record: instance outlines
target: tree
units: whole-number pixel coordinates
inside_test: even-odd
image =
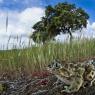
[[[70,40],[72,40],[73,36],[72,37],[72,32],[75,32],[77,30],[83,30],[81,29],[86,28],[87,24],[87,20],[89,19],[89,15],[81,8],[78,8],[74,5],[76,4],[70,4],[66,2],[64,3],[58,3],[57,5],[53,6],[50,5],[46,7],[45,14],[46,15],[41,18],[41,21],[37,22],[33,27],[33,28],[35,31],[31,37],[33,38],[33,40],[38,42],[39,39],[39,42],[43,42],[43,43],[47,41],[48,40],[52,39],[56,36],[62,32],[63,33],[68,33],[70,36]]]

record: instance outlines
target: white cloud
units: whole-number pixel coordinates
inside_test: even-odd
[[[11,39],[9,44],[11,45],[10,47],[10,49],[13,44],[16,45],[16,44],[19,45],[19,42],[21,38],[22,40],[22,44],[26,44],[27,46],[29,39],[28,37],[29,35],[33,31],[32,26],[38,21],[39,21],[44,14],[44,9],[36,7],[31,7],[33,8],[27,8],[24,10],[20,12],[14,11],[9,11],[8,13],[9,21],[8,30],[6,33],[6,27],[5,29],[6,25],[5,27],[6,23],[6,16],[7,14],[6,13],[8,12],[0,10],[0,49],[4,47],[4,44],[6,48],[6,44],[8,43],[8,40],[11,34]],[[84,29],[81,33],[78,31],[75,32],[77,33],[73,33],[74,37],[88,37],[90,38],[95,37],[95,22],[92,23],[88,22],[87,29]],[[67,40],[68,38],[68,34],[62,35],[63,34],[59,35],[55,38],[61,41]],[[18,36],[19,36],[19,41],[15,38]]]
[[[32,7],[34,8],[28,8],[26,9],[22,12],[21,13],[19,17],[20,21],[21,22],[26,25],[31,26],[32,24],[32,27],[35,23],[35,22],[39,21],[44,14],[44,9],[40,8]],[[31,23],[31,24],[30,25],[30,23]]]
[[[92,27],[92,28],[95,32],[95,22],[94,22],[91,27]]]
[[[91,23],[88,21],[87,28],[82,30],[81,32],[79,31],[77,31],[73,33],[73,36],[76,40],[76,38],[80,39],[81,38],[95,38],[95,22]],[[62,41],[69,41],[69,35],[67,34],[63,35],[65,34],[60,34],[62,35],[58,35],[56,38],[57,40]]]
[[[13,43],[17,42],[15,40],[17,39],[15,39],[18,35],[20,40],[20,37],[22,37],[22,43],[24,40],[26,45],[28,40],[29,41],[28,37],[29,35],[32,31],[33,30],[32,27],[36,22],[40,20],[40,19],[44,14],[44,9],[40,8],[32,7],[34,8],[27,8],[21,12],[11,11],[8,12],[8,15],[9,21],[8,26],[8,30],[6,33],[6,27],[5,29],[6,25],[5,27],[6,23],[6,18],[7,14],[6,14],[7,12],[5,11],[0,10],[0,45],[5,44],[6,46],[6,42],[7,43],[10,36],[11,35],[10,45],[12,43]]]

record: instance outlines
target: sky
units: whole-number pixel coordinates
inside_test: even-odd
[[[77,7],[81,7],[82,8],[89,14],[90,18],[88,21],[87,29],[83,30],[84,32],[81,34],[84,35],[86,37],[88,37],[90,34],[90,37],[95,37],[95,12],[95,0],[0,0],[0,49],[4,48],[8,44],[10,49],[11,48],[16,45],[18,45],[19,47],[19,43],[23,44],[23,46],[27,46],[29,41],[29,36],[33,31],[32,27],[37,21],[41,20],[41,17],[45,15],[44,14],[45,6],[49,5],[53,5],[53,6],[57,4],[58,2],[62,2],[67,1],[67,2],[76,4]],[[64,40],[64,37],[65,39],[67,35],[65,35],[65,36],[61,34],[62,35],[58,35],[56,38],[60,40]],[[8,30],[6,33],[6,28],[5,30],[6,24],[6,17],[8,13]],[[75,36],[81,35],[77,30],[76,33],[72,34]],[[10,40],[8,39],[11,38]]]

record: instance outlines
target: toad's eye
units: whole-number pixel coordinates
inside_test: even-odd
[[[57,64],[54,66],[59,67],[59,64],[55,63]]]
[[[58,69],[62,67],[61,64],[57,63],[56,62],[55,67]]]
[[[57,68],[55,69],[59,68],[59,64],[57,63],[56,62],[53,66],[53,68]]]

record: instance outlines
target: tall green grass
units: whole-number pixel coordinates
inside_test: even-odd
[[[16,49],[3,51],[0,51],[0,73],[2,74],[4,72],[14,72],[19,74],[21,72],[26,72],[26,70],[29,74],[30,73],[34,71],[41,70],[45,69],[45,68],[52,60],[57,59],[69,61],[77,61],[81,58],[90,58],[94,56],[95,56],[95,39],[89,39],[91,40],[85,39],[83,39],[79,41],[74,41],[71,43],[59,43],[55,42],[44,44],[46,45],[32,46],[31,48],[23,49],[18,49],[20,50]]]

